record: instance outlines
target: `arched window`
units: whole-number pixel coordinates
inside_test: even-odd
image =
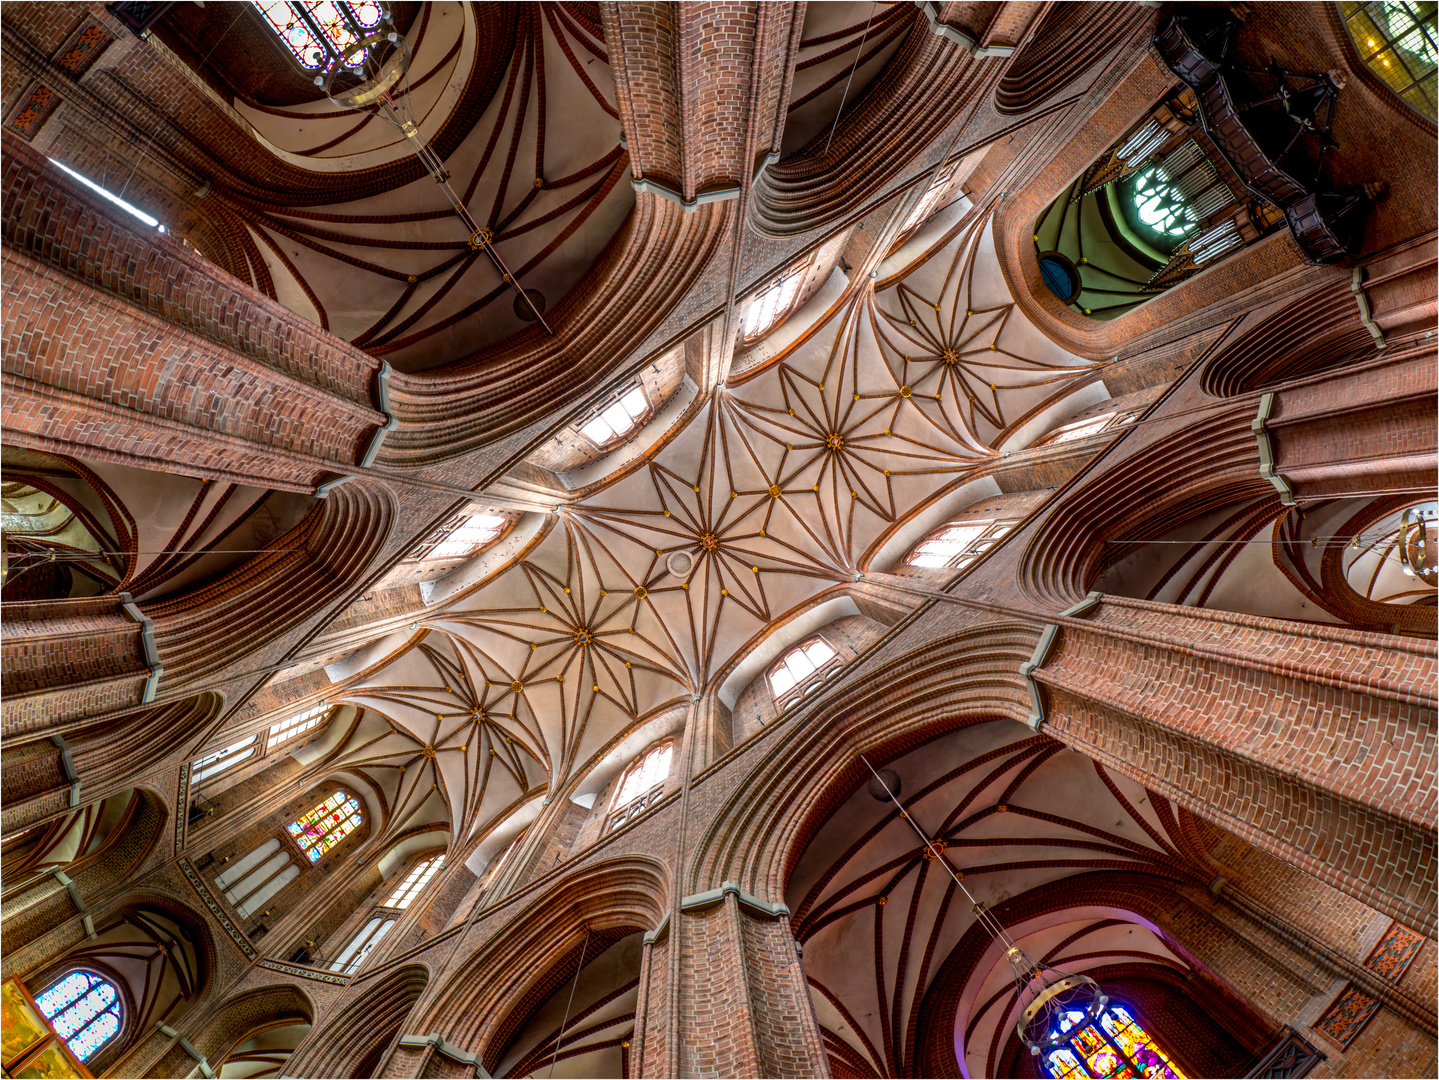
[[[1384,0],[1380,2],[1345,2],[1341,4],[1347,27],[1360,56],[1374,73],[1420,112],[1434,119],[1439,100],[1436,90],[1436,65],[1439,61],[1439,36],[1436,32],[1436,4],[1411,0]]]
[[[607,831],[617,829],[641,814],[660,799],[670,770],[674,747],[673,741],[667,739],[652,747],[629,767],[617,789],[611,808]]]
[[[936,173],[924,195],[912,210],[901,227],[898,234],[901,239],[905,238],[927,220],[948,201],[954,169],[950,167],[940,170]]]
[[[487,512],[479,508],[472,507],[455,515],[431,532],[408,557],[413,561],[462,557],[470,555],[496,540],[502,535],[512,518]]]
[[[271,838],[217,877],[215,881],[242,917],[248,917],[257,911],[285,885],[299,875],[300,868],[278,838]]]
[[[834,649],[822,637],[816,636],[802,642],[789,650],[770,668],[768,676],[777,707],[783,709],[801,698],[842,665]]]
[[[369,953],[380,941],[397,920],[393,917],[378,915],[371,918],[356,935],[330,966],[330,970],[343,974],[350,974],[357,970]]]
[[[289,833],[306,853],[311,862],[315,862],[361,824],[362,818],[357,800],[342,789],[301,817],[287,826]]]
[[[1048,1075],[1066,1080],[1077,1078],[1142,1077],[1184,1078],[1169,1057],[1137,1021],[1130,1007],[1110,1001],[1093,1021],[1087,1022],[1084,1011],[1069,1011],[1060,1016],[1051,1032],[1051,1038],[1065,1037],[1064,1043],[1043,1055]]]
[[[36,1003],[58,1036],[65,1040],[77,1060],[86,1061],[102,1046],[115,1037],[121,1026],[121,1001],[116,987],[107,980],[89,971],[77,970],[68,973],[37,997]]]
[[[363,35],[378,26],[383,16],[381,5],[371,0],[349,3],[338,0],[295,0],[253,0],[254,6],[303,67],[313,70],[325,68]]]
[[[579,427],[580,434],[597,448],[606,449],[620,442],[650,416],[652,409],[643,386],[637,382],[620,391],[599,407],[591,417]]]
[[[813,257],[788,269],[755,294],[745,309],[741,322],[741,335],[744,342],[753,342],[767,334],[788,316],[794,308],[801,286],[813,264]]]
[[[270,730],[267,742],[267,751],[281,744],[308,732],[323,721],[331,708],[324,700],[317,705],[306,711],[273,725]]]
[[[937,530],[917,546],[906,560],[909,565],[938,568],[962,568],[974,560],[1013,528],[1014,522],[969,519],[951,522]]]
[[[258,749],[258,735],[252,735],[199,759],[192,766],[191,783],[196,785],[252,757]]]
[[[415,866],[391,895],[384,906],[404,911],[428,884],[444,864],[444,855],[422,861]]]

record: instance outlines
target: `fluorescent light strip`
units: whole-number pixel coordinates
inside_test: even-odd
[[[168,230],[156,219],[93,181],[56,160],[51,157],[50,162],[59,169],[150,226],[156,228],[163,234]]]

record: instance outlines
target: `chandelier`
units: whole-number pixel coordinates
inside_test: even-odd
[[[886,778],[895,774],[877,772],[864,755],[860,756],[875,777],[869,788],[877,795],[876,782],[923,841],[927,858],[943,866],[972,905],[973,914],[991,938],[1005,950],[1005,957],[1010,966],[1019,1012],[1014,1030],[1031,1055],[1037,1056],[1059,1048],[1084,1035],[1086,1028],[1099,1032],[1100,1019],[1109,999],[1093,979],[1027,956],[984,903],[976,899],[947,860],[943,858],[944,842],[930,839],[899,801]]]
[[[482,251],[548,334],[554,335],[536,302],[538,292],[523,289],[495,247],[491,229],[478,225],[450,183],[450,175],[422,134],[412,109],[409,80],[412,51],[408,38],[395,29],[389,4],[379,3],[379,19],[368,29],[356,16],[350,4],[334,4],[347,25],[352,42],[339,48],[326,38],[328,49],[313,80],[337,108],[377,116],[402,134],[425,169],[433,177],[467,231],[470,249]]]

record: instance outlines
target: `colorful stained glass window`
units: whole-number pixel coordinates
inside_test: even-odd
[[[324,802],[287,826],[289,833],[306,853],[311,861],[315,862],[361,824],[362,818],[357,800],[341,789]]]
[[[280,39],[304,67],[315,70],[326,68],[358,40],[355,28],[368,32],[378,26],[383,16],[381,5],[375,2],[347,3],[330,0],[291,2],[284,0],[251,0]]]
[[[121,1025],[121,1009],[119,995],[114,985],[98,975],[85,971],[72,971],[36,998],[36,1003],[58,1036],[65,1040],[77,1059],[83,1062],[117,1034]]]
[[[1083,1011],[1069,1011],[1061,1016],[1051,1034],[1051,1038],[1063,1038],[1064,1042],[1044,1055],[1048,1075],[1066,1080],[1073,1078],[1183,1078],[1184,1075],[1138,1022],[1127,1006],[1111,1002],[1091,1022]]]

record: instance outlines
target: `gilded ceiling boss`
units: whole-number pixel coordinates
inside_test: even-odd
[[[1436,618],[1439,614],[1436,369],[1439,41],[1434,1],[1220,3],[686,0],[115,2],[0,2],[3,736],[0,1069],[12,1077],[1432,1077],[1436,1075]]]

